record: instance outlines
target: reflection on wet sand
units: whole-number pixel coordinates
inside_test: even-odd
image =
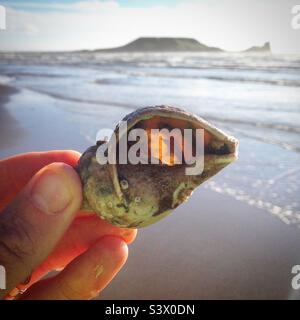
[[[10,147],[20,142],[24,136],[25,130],[21,126],[19,122],[12,116],[8,110],[5,105],[9,100],[11,95],[19,92],[15,88],[0,84],[0,149]]]

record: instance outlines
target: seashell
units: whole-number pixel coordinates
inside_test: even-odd
[[[200,117],[175,107],[165,106],[140,108],[124,117],[123,121],[127,121],[127,134],[135,128],[142,128],[150,133],[150,129],[179,128],[181,133],[186,129],[204,129],[204,166],[201,174],[193,175],[186,175],[186,168],[191,166],[185,162],[181,164],[176,164],[176,155],[172,153],[167,161],[163,160],[161,153],[157,152],[159,164],[130,164],[120,164],[118,160],[116,164],[99,164],[96,158],[97,148],[105,142],[101,140],[94,146],[87,149],[81,157],[76,168],[82,180],[84,201],[83,208],[95,212],[102,218],[119,227],[134,228],[141,228],[152,224],[167,216],[177,207],[189,198],[195,188],[217,173],[223,168],[237,159],[237,152],[238,142],[234,137],[229,136]],[[119,132],[120,123],[115,130],[117,144],[125,133]],[[185,140],[178,142],[175,135],[173,144],[180,143],[181,151],[184,144],[188,145]],[[150,147],[154,147],[152,141],[148,136]]]

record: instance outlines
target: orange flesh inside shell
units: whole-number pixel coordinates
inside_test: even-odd
[[[183,129],[195,129],[191,127],[190,123],[184,120],[176,119],[165,119],[161,117],[154,117],[150,119],[142,121],[139,126],[147,131],[148,139],[148,155],[146,155],[149,159],[150,157],[158,159],[161,164],[172,166],[176,164],[182,163],[182,159],[188,160],[186,151],[188,151],[188,155],[193,156],[195,147],[194,145],[195,141],[192,143],[185,138],[183,134]],[[212,140],[212,135],[205,130],[204,133],[204,149]],[[169,132],[174,129],[180,129],[180,131],[173,131],[172,136],[169,142],[169,134],[165,134],[161,129],[168,129]],[[159,129],[160,131],[158,132],[153,131],[152,129]],[[168,144],[170,141],[170,147]]]

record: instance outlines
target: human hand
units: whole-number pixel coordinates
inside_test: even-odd
[[[81,155],[74,151],[50,151],[23,154],[0,161],[0,265],[4,266],[6,270],[7,290],[0,290],[0,298],[13,299],[20,291],[27,290],[18,298],[23,299],[90,299],[96,297],[110,282],[126,261],[128,252],[127,245],[133,241],[136,235],[136,229],[121,229],[109,224],[93,214],[84,213],[79,211],[82,199],[82,192],[80,179],[73,168]],[[63,270],[55,276],[42,280],[40,279],[53,270]]]

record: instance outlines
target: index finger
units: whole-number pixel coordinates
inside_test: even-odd
[[[54,162],[63,162],[74,167],[77,163],[80,157],[80,153],[72,150],[52,150],[54,151],[40,152],[33,152],[21,154],[0,160],[0,211],[8,205],[34,175],[37,172],[42,168],[47,165]]]

